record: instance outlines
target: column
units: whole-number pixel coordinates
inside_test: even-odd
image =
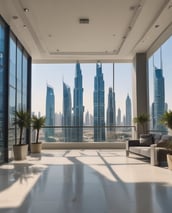
[[[148,73],[148,69],[147,58],[146,53],[136,53],[136,55],[133,61],[132,81],[133,89],[133,118],[136,117],[141,114],[149,114],[149,90]],[[134,137],[132,138],[138,138],[141,132],[141,128],[138,124],[134,124],[136,125],[136,130],[133,130],[132,136]],[[147,131],[149,127],[147,123],[146,129]]]

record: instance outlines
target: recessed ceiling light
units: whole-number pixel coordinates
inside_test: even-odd
[[[16,20],[18,19],[18,16],[12,16],[13,19]]]
[[[130,26],[127,28],[130,30],[133,28]]]
[[[23,12],[29,12],[29,9],[27,8],[22,9],[25,11]]]
[[[158,24],[154,26],[156,27],[154,28],[157,28],[161,25]]]
[[[79,23],[82,24],[89,24],[89,18],[79,18]]]

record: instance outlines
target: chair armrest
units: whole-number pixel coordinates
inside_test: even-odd
[[[129,156],[129,147],[132,146],[139,146],[140,144],[139,140],[129,140],[127,141],[126,142],[126,156]]]

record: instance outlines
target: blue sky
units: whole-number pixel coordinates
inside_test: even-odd
[[[62,88],[62,83],[63,81],[70,86],[72,95],[73,95],[74,82],[75,68],[75,64],[34,64],[32,68],[33,73],[32,74],[32,109],[36,114],[40,111],[43,116],[45,113],[45,106],[46,86],[47,84],[51,85],[54,89],[56,107],[55,105],[56,112],[62,112],[62,97],[63,93]],[[125,108],[125,100],[128,93],[131,98],[131,64],[115,64],[115,82],[116,104],[116,108],[120,107],[124,114]],[[93,112],[93,99],[94,81],[94,77],[96,73],[96,64],[81,64],[81,68],[83,77],[83,82],[84,94],[83,92],[85,111]],[[109,64],[103,64],[102,68],[104,76],[105,86],[105,103],[107,107],[107,96],[109,87],[113,87],[113,80],[112,76],[113,70],[113,64],[111,63]]]
[[[47,84],[51,85],[54,89],[55,95],[55,108],[56,112],[62,112],[62,96],[63,98],[62,84],[63,80],[70,86],[73,100],[74,77],[75,73],[75,64],[33,64],[32,69],[32,110],[36,113],[40,112],[43,116],[45,113],[45,108],[46,86]],[[125,101],[128,93],[132,99],[132,64],[115,64],[115,85],[116,105],[116,109],[121,108],[123,115],[125,112]],[[162,45],[163,67],[163,73],[165,80],[165,101],[168,103],[169,109],[172,109],[172,90],[171,92],[172,76],[172,38],[171,38]],[[96,64],[81,64],[81,68],[83,76],[84,100],[85,111],[90,111],[88,112],[93,113],[93,97],[94,81],[94,77],[96,73]],[[112,63],[103,64],[103,69],[105,85],[105,109],[107,109],[107,103],[108,89],[113,86],[113,81],[112,77],[113,67]],[[151,56],[149,62],[149,86],[150,106],[153,101],[153,61]],[[160,67],[160,52],[158,49],[154,54],[155,67]]]

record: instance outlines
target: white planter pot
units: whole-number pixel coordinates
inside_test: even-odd
[[[23,144],[21,145],[13,145],[14,159],[15,160],[25,160],[28,153],[28,144]]]
[[[31,153],[40,153],[42,149],[42,143],[40,142],[38,143],[31,143]]]
[[[167,155],[167,159],[168,167],[171,171],[172,169],[172,155],[168,154]]]

